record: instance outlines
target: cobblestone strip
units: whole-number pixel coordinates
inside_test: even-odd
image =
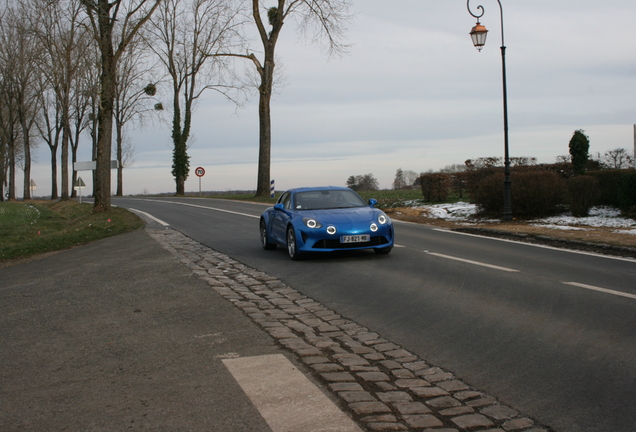
[[[399,346],[383,338],[378,334],[343,317],[271,276],[242,264],[191,239],[172,229],[148,231],[150,235],[220,294],[240,309],[282,345],[295,353],[338,396],[355,420],[368,431],[425,431],[448,432],[468,431],[491,432],[548,432],[549,430],[523,414],[457,379],[452,373],[431,365]]]

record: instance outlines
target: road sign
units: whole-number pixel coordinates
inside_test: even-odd
[[[84,162],[75,162],[73,166],[75,171],[94,170],[96,170],[96,161],[86,161]],[[118,160],[111,160],[110,163],[110,168],[113,169],[117,169],[119,166]]]
[[[197,167],[195,170],[195,172],[196,176],[200,177],[204,176],[205,172],[205,169],[201,167]]]
[[[81,204],[82,200],[82,195],[81,190],[86,187],[86,185],[81,177],[78,177],[74,185],[74,189],[79,191],[79,201]]]
[[[78,177],[75,183],[74,188],[78,189],[83,188],[87,187],[86,186],[82,178],[80,177]]]

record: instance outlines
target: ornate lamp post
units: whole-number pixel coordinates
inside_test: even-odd
[[[504,173],[505,177],[504,182],[504,210],[503,217],[504,221],[512,221],[512,208],[510,168],[508,133],[507,93],[505,54],[503,15],[503,10],[500,0],[497,0],[500,9],[501,31],[502,81],[503,79],[503,105],[504,127]],[[467,8],[470,14],[477,19],[477,23],[472,29],[470,33],[474,45],[480,52],[485,44],[488,30],[480,23],[479,19],[483,16],[485,11],[482,5],[477,6],[478,14],[473,13],[470,8],[470,0],[467,0]]]

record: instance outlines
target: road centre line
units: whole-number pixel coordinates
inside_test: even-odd
[[[143,212],[143,211],[131,208],[128,208],[128,210],[141,214],[154,221],[164,226],[169,226],[170,224],[159,219],[146,212]]]
[[[460,258],[442,254],[432,252],[424,251],[426,253],[430,255],[448,259],[467,263],[471,264],[490,268],[503,271],[510,272],[519,272],[519,270],[493,265],[481,262]]]
[[[593,286],[575,282],[561,282],[564,284],[578,287],[591,290],[623,297],[634,299],[636,299],[636,295],[619,291],[612,290],[604,288]]]
[[[265,420],[273,432],[304,431],[339,432],[363,432],[360,428],[345,414],[315,385],[284,356],[280,354],[273,354],[250,357],[243,357],[221,360]]]

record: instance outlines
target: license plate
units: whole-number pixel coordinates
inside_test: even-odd
[[[341,236],[340,241],[342,243],[352,243],[369,242],[370,240],[370,235],[366,234],[368,235],[359,235]]]

